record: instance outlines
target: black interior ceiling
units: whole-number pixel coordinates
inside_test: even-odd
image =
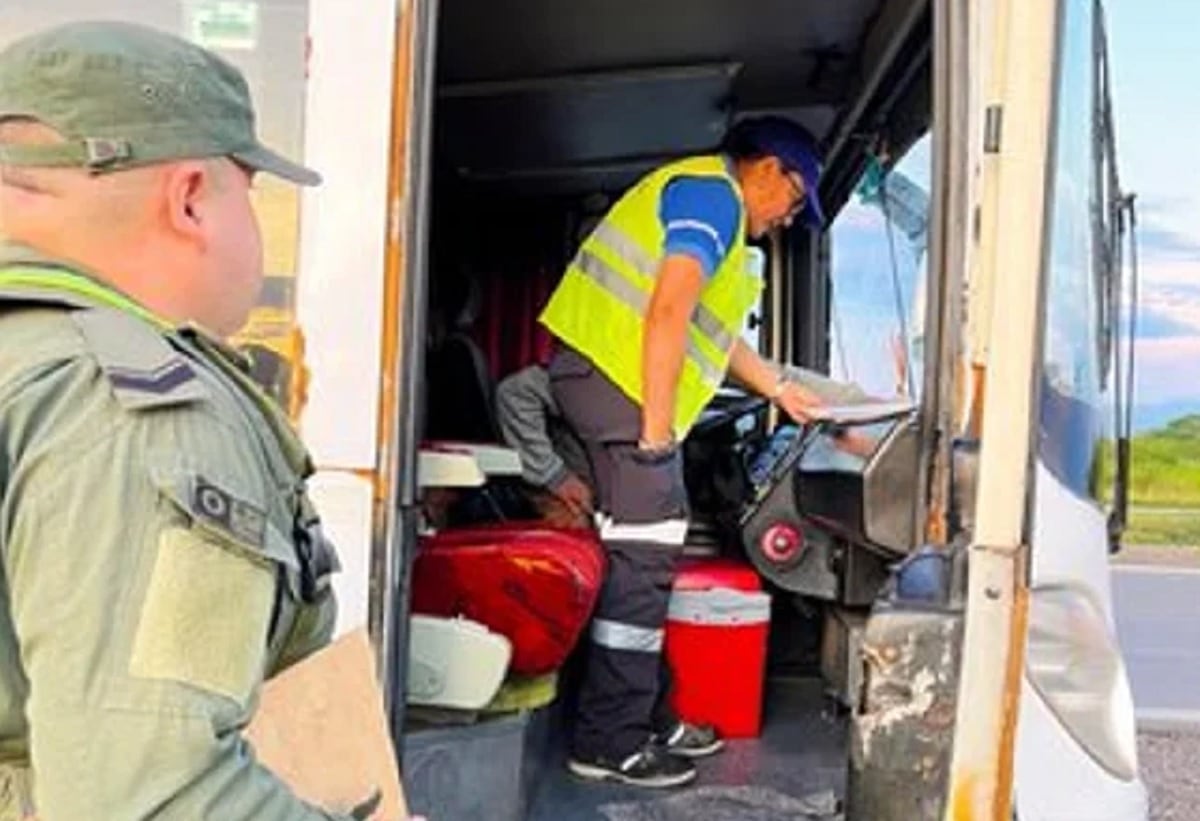
[[[437,142],[441,162],[466,178],[555,185],[585,183],[589,187],[621,185],[664,157],[713,149],[733,116],[746,112],[780,111],[796,117],[827,142],[847,107],[857,99],[886,45],[886,31],[922,0],[492,0],[442,0],[439,16]]]

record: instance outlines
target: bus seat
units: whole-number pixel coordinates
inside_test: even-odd
[[[559,669],[573,648],[591,614],[604,577],[606,558],[594,531],[541,527],[538,522],[518,522],[449,529],[423,537],[414,563],[412,580],[413,612],[446,617],[463,616],[480,623],[512,641],[512,671],[522,675],[539,675]]]
[[[500,436],[494,410],[494,386],[484,354],[477,342],[465,331],[457,331],[447,336],[437,347],[430,351],[426,368],[428,407],[426,422],[426,437],[432,439],[477,442],[500,442]]]

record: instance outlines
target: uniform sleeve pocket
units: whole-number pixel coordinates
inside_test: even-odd
[[[165,529],[159,537],[155,560],[139,615],[130,662],[131,676],[172,681],[228,697],[241,705],[247,704],[265,669],[268,633],[277,583],[275,563],[264,557],[257,559],[214,538],[202,529],[178,526]]]
[[[280,583],[295,597],[300,566],[293,545],[268,521],[263,500],[226,483],[187,471],[158,472],[153,478],[165,503],[175,511],[174,523],[159,534],[154,561],[138,619],[129,671],[135,677],[173,681],[225,696],[245,706],[265,670]]]

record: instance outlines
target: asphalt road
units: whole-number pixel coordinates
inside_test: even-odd
[[[1140,726],[1147,727],[1200,726],[1200,571],[1188,568],[1116,566],[1113,575],[1113,592],[1118,636],[1128,668]]]
[[[1200,569],[1165,566],[1120,566],[1113,568],[1114,600],[1118,636],[1128,668],[1139,725],[1139,753],[1141,770],[1150,794],[1152,821],[1197,821],[1200,817],[1200,771],[1195,764],[1200,760]]]

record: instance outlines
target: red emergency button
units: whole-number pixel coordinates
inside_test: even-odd
[[[777,564],[786,564],[796,560],[804,548],[804,540],[803,533],[797,528],[789,524],[783,523],[773,525],[766,530],[760,540],[760,547],[765,557],[770,561]]]

